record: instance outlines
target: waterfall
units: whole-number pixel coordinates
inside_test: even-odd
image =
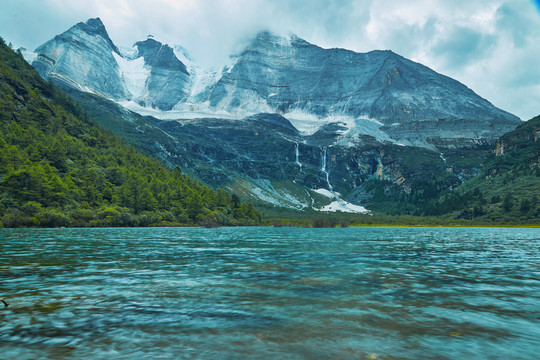
[[[455,174],[461,182],[462,184],[466,181],[465,180],[461,174],[457,173],[455,173]],[[447,159],[444,157],[442,153],[439,154],[439,155],[441,159],[442,159],[445,164],[447,163]],[[452,168],[453,170],[453,167]]]
[[[340,211],[352,213],[364,213],[368,212],[364,207],[350,203],[347,201],[341,198],[341,193],[335,192],[329,180],[329,176],[327,160],[327,148],[320,147],[321,151],[321,162],[320,171],[325,174],[326,182],[330,195],[327,191],[321,192],[322,189],[314,190],[330,198],[330,204],[325,205],[321,208],[315,209],[321,211]],[[313,208],[313,202],[312,205]]]
[[[302,171],[302,165],[299,160],[299,146],[298,142],[295,142],[295,161],[298,166],[299,166],[300,170],[301,173]]]
[[[323,150],[322,148],[322,153],[321,157],[322,161],[321,167],[321,171],[326,173],[326,165],[327,157],[326,159],[327,154],[326,149],[325,147]]]
[[[325,148],[323,150],[322,148],[322,153],[321,157],[322,159],[321,167],[321,171],[325,174],[328,187],[329,191],[332,192],[333,192],[333,188],[329,181],[329,174],[327,170],[326,171],[327,165],[327,149]]]
[[[442,153],[439,154],[439,155],[441,159],[442,159],[445,164],[447,163],[447,159],[444,157]]]

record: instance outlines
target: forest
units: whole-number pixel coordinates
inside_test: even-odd
[[[177,168],[167,168],[157,160],[147,157],[98,125],[96,120],[89,117],[85,110],[51,82],[45,82],[24,59],[20,51],[14,52],[0,37],[0,220],[4,227],[134,226],[197,225],[209,226],[232,225],[253,225],[261,223],[261,213],[250,203],[244,203],[235,195],[220,189],[213,190],[188,177]]]

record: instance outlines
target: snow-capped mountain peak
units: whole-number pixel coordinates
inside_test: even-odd
[[[79,23],[36,49],[37,57],[33,62],[34,66],[43,76],[76,88],[80,90],[95,93],[117,101],[132,101],[144,107],[155,108],[166,111],[187,98],[190,75],[186,67],[176,56],[171,47],[156,40],[152,37],[136,43],[129,49],[120,49],[113,43],[100,19],[90,19],[85,23]]]
[[[83,91],[95,93],[125,104],[142,113],[149,113],[162,118],[191,118],[199,116],[234,117],[239,118],[259,113],[278,113],[288,118],[300,129],[310,128],[312,132],[319,131],[325,124],[335,123],[349,130],[334,133],[336,140],[350,144],[363,135],[371,136],[378,140],[429,146],[428,143],[441,143],[440,139],[463,139],[471,141],[480,137],[494,138],[511,129],[520,122],[518,118],[497,108],[461,83],[387,50],[358,53],[343,49],[323,49],[294,35],[283,37],[264,31],[257,34],[245,48],[232,56],[229,64],[213,69],[200,68],[189,56],[188,52],[180,46],[171,47],[156,40],[151,36],[134,44],[131,49],[118,49],[109,37],[101,19],[91,19],[84,23],[80,23],[36,49],[37,57],[33,64],[43,76]]]

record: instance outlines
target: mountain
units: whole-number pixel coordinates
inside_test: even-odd
[[[151,38],[135,43],[132,49],[120,50],[111,40],[101,20],[98,18],[79,23],[60,35],[42,45],[35,50],[37,56],[32,64],[44,78],[53,80],[83,91],[97,94],[118,101],[133,101],[142,106],[164,110],[170,110],[175,104],[186,99],[190,76],[184,64],[176,57],[172,48]]]
[[[122,78],[116,58],[121,53],[109,37],[103,23],[98,19],[91,19],[84,23],[79,23],[64,33],[47,42],[36,49],[37,57],[32,66],[46,79],[50,78],[54,80],[84,91],[100,94],[106,97],[116,99],[124,99],[128,98],[128,92]]]
[[[260,222],[260,215],[251,204],[240,203],[238,197],[221,190],[215,191],[188,177],[177,168],[168,168],[158,161],[143,155],[118,137],[112,135],[96,124],[81,107],[51,82],[45,82],[35,70],[25,61],[20,53],[16,54],[0,38],[0,226],[9,227],[34,226],[143,226],[163,224],[254,224]]]
[[[348,117],[358,122],[375,121],[384,126],[380,129],[401,144],[415,144],[426,142],[438,146],[453,145],[478,139],[492,139],[512,129],[519,123],[519,118],[497,108],[461,83],[439,74],[428,68],[389,51],[374,51],[367,53],[358,53],[342,49],[323,49],[294,36],[289,39],[278,37],[263,31],[236,58],[233,66],[212,86],[208,88],[203,100],[208,100],[211,107],[234,113],[237,109],[248,113],[265,112],[277,112],[300,123],[305,113],[320,118]]]
[[[172,121],[143,116],[125,109],[121,105],[98,96],[67,88],[65,89],[101,124],[145,152],[157,157],[170,166],[178,166],[186,173],[213,187],[223,187],[256,204],[262,209],[284,207],[300,210],[326,210],[363,213],[367,209],[391,214],[414,213],[425,204],[451,188],[456,187],[479,172],[491,150],[490,145],[436,151],[421,147],[402,146],[391,143],[382,143],[366,135],[362,145],[354,147],[321,145],[334,135],[332,125],[308,137],[304,136],[285,118],[278,114],[259,114],[240,119],[203,118],[194,120]]]
[[[126,61],[119,60],[119,63],[124,64],[123,72],[125,82],[133,86],[129,93],[134,97],[132,99],[143,106],[150,106],[162,110],[169,110],[179,102],[184,101],[188,95],[189,75],[186,67],[176,56],[172,48],[157,41],[149,37],[147,40],[135,43],[134,47],[137,51],[136,56]],[[130,75],[130,63],[136,63],[141,57],[144,61],[143,69],[149,70],[149,73],[144,82],[143,92],[140,94],[140,88],[131,81]]]
[[[77,25],[38,48],[33,66],[68,92],[101,124],[143,151],[181,169],[212,187],[224,187],[261,206],[353,212],[417,213],[451,188],[455,188],[481,172],[495,140],[521,123],[517,117],[497,108],[462,84],[390,51],[374,51],[364,54],[342,49],[323,49],[297,37],[283,38],[265,32],[259,33],[245,49],[231,57],[231,63],[219,69],[201,69],[181,47],[164,45],[150,37],[127,50],[115,47],[99,18]]]

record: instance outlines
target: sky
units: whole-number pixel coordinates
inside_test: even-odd
[[[294,34],[312,43],[325,48],[344,48],[360,52],[389,49],[405,57],[423,64],[438,72],[458,80],[495,105],[526,120],[540,114],[540,0],[269,0],[18,0],[0,0],[0,36],[8,43],[31,50],[78,23],[94,17],[101,17],[115,45],[129,47],[151,34],[161,42],[184,46],[196,62],[206,67],[226,62],[227,58],[261,30],[268,30],[280,35]]]

